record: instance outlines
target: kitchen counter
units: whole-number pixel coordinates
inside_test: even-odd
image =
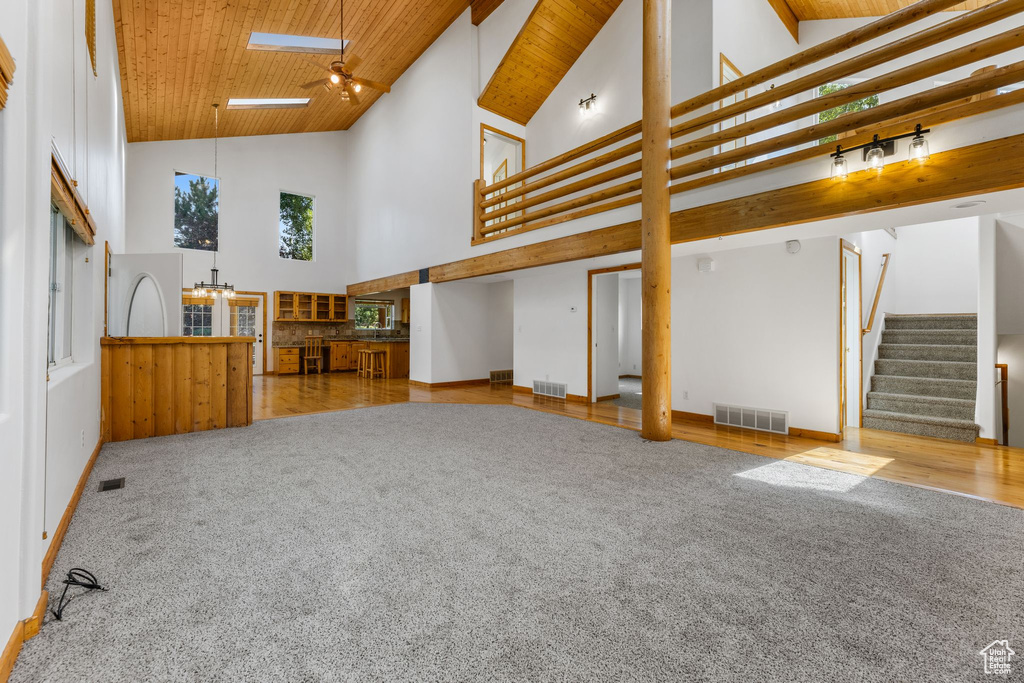
[[[323,344],[326,346],[333,342],[359,342],[382,343],[410,343],[410,338],[381,338],[377,339],[361,337],[355,338],[323,339]],[[305,348],[305,341],[292,343],[276,342],[271,343],[273,348]]]

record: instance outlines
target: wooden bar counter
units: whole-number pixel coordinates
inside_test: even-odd
[[[117,441],[250,425],[252,421],[252,355],[255,339],[251,337],[103,337],[101,341],[102,378],[101,383],[101,421],[104,441]]]

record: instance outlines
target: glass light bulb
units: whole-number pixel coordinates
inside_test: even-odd
[[[200,295],[200,291],[197,287],[192,290],[192,296],[198,298]]]
[[[340,81],[340,77],[338,74],[332,73],[330,76],[330,81],[335,84],[338,84]]]
[[[848,169],[847,162],[844,156],[840,155],[833,159],[831,170],[831,180],[846,180],[848,173]]]
[[[922,163],[928,160],[930,155],[928,143],[923,136],[915,136],[911,141],[909,148],[909,156],[910,160],[915,160]]]
[[[357,93],[361,92],[361,85],[357,83],[353,86],[354,91]]]
[[[879,172],[881,172],[884,166],[884,150],[880,147],[872,147],[867,153],[866,157],[869,167]]]

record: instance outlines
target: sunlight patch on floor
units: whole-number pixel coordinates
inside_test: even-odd
[[[735,474],[734,476],[777,486],[792,488],[810,489],[827,492],[843,493],[848,492],[868,478],[866,476],[807,466],[783,460],[779,460],[756,468]]]
[[[893,462],[893,458],[854,452],[828,447],[820,447],[789,456],[784,460],[791,462],[823,467],[848,473],[866,476],[870,476]]]

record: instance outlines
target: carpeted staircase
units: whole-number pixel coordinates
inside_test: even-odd
[[[974,422],[977,385],[977,315],[885,315],[885,325],[865,410],[863,414],[863,427],[974,443],[979,433],[979,426]]]

